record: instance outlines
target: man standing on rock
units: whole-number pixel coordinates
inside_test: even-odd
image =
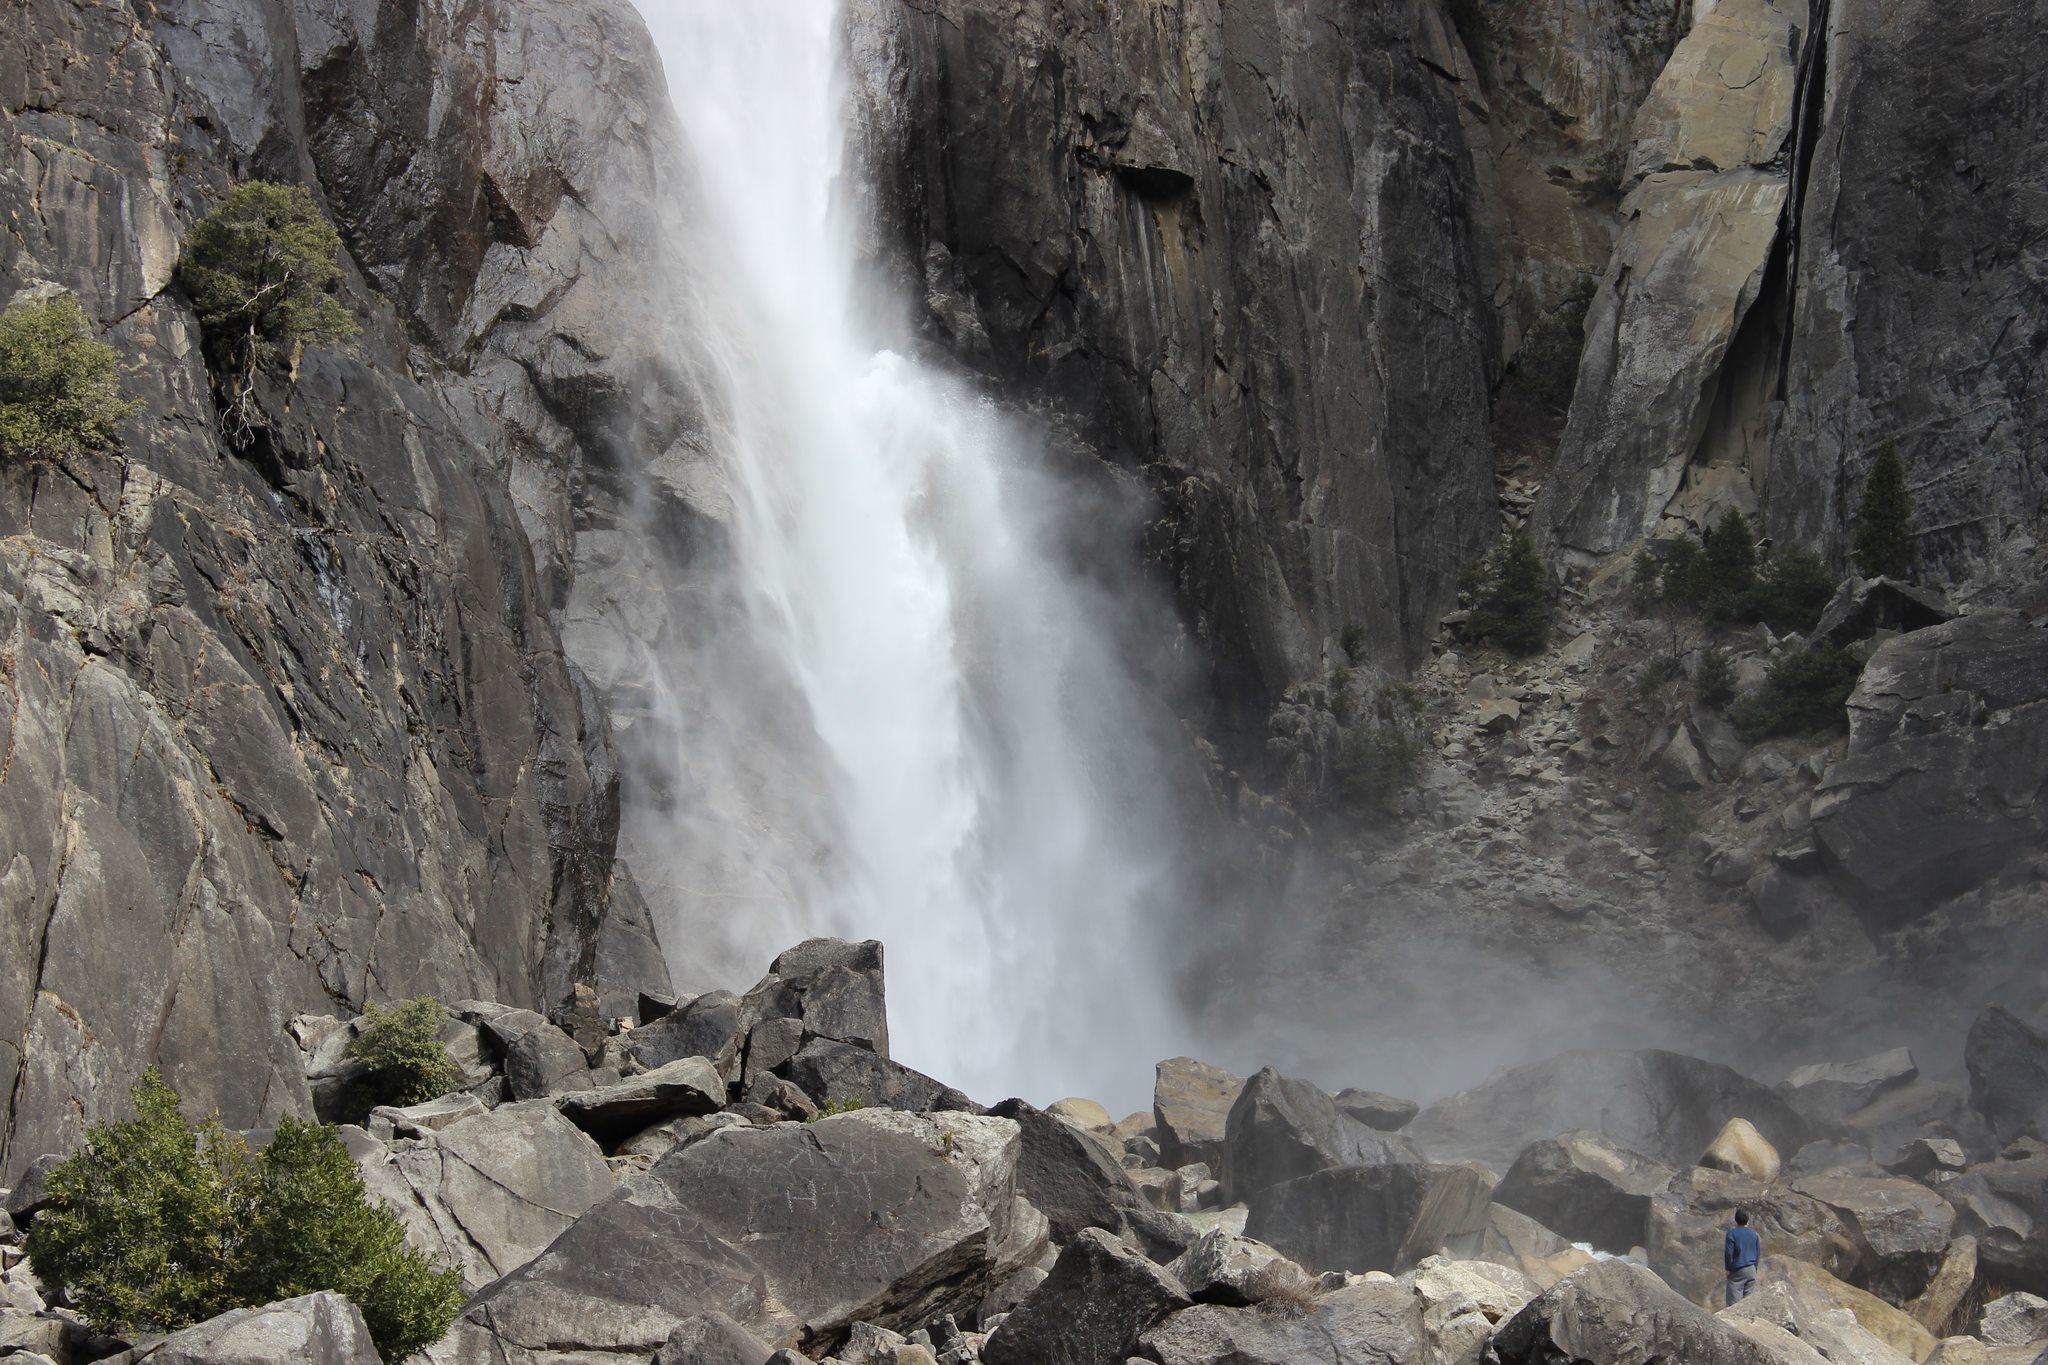
[[[1724,1243],[1724,1264],[1727,1274],[1726,1301],[1729,1307],[1748,1297],[1755,1289],[1757,1281],[1756,1269],[1761,1257],[1760,1240],[1757,1233],[1748,1226],[1749,1218],[1746,1210],[1738,1209],[1735,1214],[1735,1226],[1727,1231]]]

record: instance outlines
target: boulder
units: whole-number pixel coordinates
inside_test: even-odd
[[[1965,1044],[1965,1061],[1970,1079],[1970,1104],[1983,1116],[2001,1143],[2023,1135],[2048,1140],[2048,1038],[2000,1006],[1985,1009],[1972,1024]]]
[[[1768,1335],[1750,1330],[1754,1325],[1775,1329],[1814,1354],[1815,1358],[1839,1365],[1915,1365],[1914,1358],[1904,1355],[1868,1331],[1847,1311],[1822,1308],[1785,1282],[1762,1284],[1743,1302],[1720,1310],[1719,1317],[1761,1341],[1773,1341]],[[1783,1338],[1773,1342],[1783,1351]]]
[[[1723,1239],[1737,1209],[1747,1210],[1767,1257],[1776,1254],[1810,1262],[1845,1278],[1854,1272],[1858,1254],[1855,1239],[1832,1208],[1781,1185],[1767,1187],[1738,1174],[1695,1168],[1675,1176],[1666,1190],[1651,1199],[1643,1240],[1649,1265],[1680,1295],[1708,1307],[1720,1307],[1725,1277],[1722,1261]]]
[[[367,1128],[383,1137],[416,1137],[443,1129],[456,1121],[488,1112],[488,1107],[474,1095],[466,1092],[456,1092],[420,1104],[408,1106],[380,1106],[370,1111]]]
[[[691,1316],[675,1327],[654,1357],[653,1365],[765,1365],[774,1353],[770,1347],[724,1314],[714,1311]]]
[[[2048,1296],[2048,1155],[2038,1153],[2011,1160],[2002,1160],[1976,1165],[1941,1186],[1942,1194],[1958,1212],[1958,1230],[1977,1238],[1982,1277],[2013,1288]]]
[[[889,1052],[883,946],[876,940],[852,942],[829,938],[808,940],[780,954],[771,965],[769,976],[747,993],[740,1005],[741,1030],[749,1032],[764,1022],[789,1018],[801,1019],[806,1036],[833,1039],[887,1058]]]
[[[1255,1305],[1264,1295],[1260,1292],[1275,1263],[1293,1266],[1280,1252],[1252,1238],[1234,1235],[1222,1228],[1212,1228],[1165,1268],[1196,1302],[1243,1306]]]
[[[1773,1354],[1733,1327],[1679,1296],[1646,1268],[1619,1259],[1598,1262],[1573,1274],[1537,1296],[1495,1331],[1491,1346],[1501,1365],[1552,1365],[1556,1362],[1596,1362],[1600,1365],[1650,1365],[1654,1362],[1682,1362],[1686,1365],[1782,1365]]]
[[[1345,1166],[1378,1166],[1419,1160],[1411,1148],[1366,1126],[1340,1109],[1332,1098],[1309,1082],[1286,1077],[1267,1067],[1247,1081],[1228,1115],[1222,1165],[1218,1173],[1229,1202],[1248,1202],[1267,1187],[1322,1171]]]
[[[1462,1260],[1483,1261],[1517,1271],[1542,1290],[1593,1261],[1593,1257],[1529,1217],[1496,1202],[1489,1207],[1483,1225],[1475,1232],[1448,1241],[1446,1251]]]
[[[1045,1112],[1085,1130],[1107,1136],[1115,1134],[1116,1126],[1106,1108],[1098,1102],[1090,1099],[1070,1097],[1052,1102]]]
[[[1923,1182],[1938,1174],[1961,1172],[1969,1165],[1967,1154],[1960,1143],[1947,1138],[1919,1138],[1900,1149],[1886,1167],[1890,1173]]]
[[[1144,1360],[1169,1365],[1347,1365],[1352,1362],[1425,1362],[1421,1302],[1409,1286],[1389,1280],[1355,1282],[1312,1299],[1243,1309],[1204,1303],[1176,1314],[1144,1335],[1138,1348]]]
[[[1697,1163],[1707,1168],[1741,1174],[1761,1183],[1770,1184],[1778,1178],[1783,1165],[1779,1153],[1746,1119],[1731,1118]]]
[[[1154,1116],[1164,1159],[1176,1165],[1199,1160],[1217,1171],[1222,1168],[1229,1115],[1245,1083],[1241,1077],[1186,1056],[1159,1062],[1155,1068]]]
[[[2048,1340],[2048,1300],[2026,1292],[2012,1292],[1991,1301],[1982,1308],[1975,1334],[1989,1345],[2014,1346]]]
[[[1845,1309],[1861,1328],[1898,1353],[1919,1362],[1933,1350],[1934,1338],[1906,1312],[1833,1276],[1817,1265],[1770,1252],[1769,1246],[1758,1270],[1759,1292],[1766,1286],[1780,1286],[1798,1302],[1802,1314],[1816,1317]]]
[[[1959,1336],[1943,1339],[1921,1365],[2042,1365],[2042,1359],[2048,1355],[2036,1345],[2012,1346],[1991,1346],[1974,1337]]]
[[[878,1109],[765,1128],[727,1127],[677,1149],[584,1215],[537,1259],[486,1289],[465,1311],[442,1353],[449,1363],[493,1362],[541,1351],[653,1355],[688,1317],[716,1310],[770,1345],[799,1344],[823,1356],[856,1321],[907,1327],[948,1312],[967,1313],[992,1287],[1041,1254],[1043,1226],[1014,1192],[1021,1143],[1016,1125],[1004,1119],[953,1113],[918,1115]]]
[[[537,1099],[563,1091],[591,1088],[590,1067],[582,1048],[565,1032],[532,1010],[503,1009],[477,1019],[478,1026],[496,1053],[512,1097],[516,1100]]]
[[[458,1267],[470,1293],[528,1263],[591,1207],[612,1194],[616,1182],[596,1142],[557,1113],[553,1103],[543,1100],[504,1105],[457,1121],[438,1131],[385,1143],[355,1141],[351,1145],[367,1189],[399,1213],[412,1244]]]
[[[868,1108],[888,1108],[914,1113],[946,1111],[979,1112],[979,1106],[958,1091],[873,1051],[851,1043],[820,1037],[811,1039],[786,1065],[786,1077],[820,1106],[844,1107],[855,1104]]]
[[[1746,1117],[1778,1151],[1794,1151],[1814,1135],[1806,1121],[1770,1089],[1724,1066],[1661,1050],[1611,1051],[1577,1051],[1503,1070],[1482,1084],[1427,1106],[1402,1134],[1437,1160],[1470,1159],[1503,1171],[1529,1143],[1576,1129],[1598,1132],[1619,1145],[1674,1165],[1692,1162],[1714,1139],[1730,1117]]]
[[[1910,1302],[1927,1288],[1941,1264],[1957,1221],[1954,1209],[1937,1194],[1919,1183],[1895,1177],[1812,1176],[1799,1179],[1792,1188],[1828,1206],[1842,1221],[1857,1245],[1857,1259],[1850,1281],[1898,1305]]]
[[[1372,1128],[1385,1132],[1397,1132],[1412,1121],[1419,1112],[1420,1106],[1414,1102],[1378,1092],[1347,1088],[1337,1092],[1333,1098],[1343,1112]]]
[[[1530,1144],[1518,1157],[1493,1193],[1495,1203],[1520,1212],[1571,1241],[1582,1242],[1619,1254],[1643,1242],[1651,1198],[1669,1186],[1673,1173],[1669,1166],[1617,1145],[1595,1133],[1576,1131]]]
[[[1126,1170],[1108,1157],[1101,1147],[1068,1124],[1018,1099],[1007,1099],[990,1112],[1017,1123],[1021,1137],[1021,1153],[1017,1174],[1017,1191],[1048,1218],[1055,1241],[1062,1245],[1072,1242],[1083,1229],[1094,1227],[1119,1235],[1127,1228],[1130,1213],[1143,1199]]]
[[[1945,1335],[1955,1324],[1959,1311],[1975,1286],[1978,1268],[1977,1244],[1974,1237],[1964,1235],[1954,1239],[1944,1253],[1941,1265],[1923,1291],[1906,1307],[1910,1316],[1937,1337]]]
[[[1897,1048],[1852,1062],[1811,1064],[1795,1068],[1778,1087],[1790,1104],[1819,1128],[1829,1128],[1843,1123],[1849,1115],[1871,1103],[1882,1093],[1918,1079],[1918,1068],[1908,1048]]]
[[[729,991],[713,991],[698,997],[626,1035],[630,1054],[644,1067],[654,1070],[684,1058],[706,1058],[727,1084],[739,1079],[738,1064],[742,1040],[739,999]]]
[[[360,1311],[344,1295],[322,1291],[264,1306],[231,1311],[111,1358],[109,1365],[258,1365],[378,1365],[380,1360]]]
[[[1491,1324],[1497,1324],[1516,1314],[1542,1291],[1542,1287],[1512,1268],[1489,1263],[1453,1260],[1443,1256],[1426,1257],[1407,1277],[1427,1309],[1464,1308],[1476,1310]]]
[[[1982,1120],[1969,1109],[1967,1095],[1957,1087],[1924,1077],[1887,1089],[1843,1120],[1848,1134],[1875,1153],[1888,1154],[1922,1136],[1966,1137],[1975,1145],[1989,1146],[1990,1135]]]
[[[1871,1156],[1869,1149],[1858,1144],[1833,1140],[1823,1140],[1807,1144],[1798,1150],[1786,1164],[1783,1173],[1795,1177],[1807,1175],[1832,1174],[1873,1175],[1880,1173]]]
[[[1101,1229],[1088,1228],[1063,1251],[1048,1276],[990,1335],[980,1355],[985,1365],[1088,1365],[1120,1361],[1131,1355],[1144,1331],[1191,1302],[1178,1280]]]
[[[557,1099],[558,1108],[570,1122],[608,1147],[670,1119],[708,1114],[725,1106],[726,1084],[709,1060],[696,1055],[669,1062],[615,1084],[566,1094]]]
[[[1251,1198],[1245,1233],[1314,1271],[1400,1271],[1456,1240],[1474,1235],[1486,1224],[1491,1180],[1471,1166],[1434,1166],[1406,1160],[1372,1165],[1332,1168],[1265,1188]]]
[[[1810,644],[1831,643],[1845,647],[1882,631],[1904,633],[1941,625],[1955,618],[1948,601],[1933,590],[1881,576],[1867,580],[1853,575],[1842,582],[1808,638]]]
[[[0,1207],[16,1225],[25,1226],[49,1203],[48,1176],[64,1159],[60,1154],[45,1153],[27,1163],[12,1188],[8,1190]]]

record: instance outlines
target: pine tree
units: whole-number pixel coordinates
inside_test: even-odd
[[[1755,539],[1746,517],[1737,509],[1729,508],[1707,536],[1705,563],[1705,591],[1702,606],[1710,617],[1718,621],[1733,620],[1745,611],[1756,588],[1756,562]]]
[[[1880,447],[1855,517],[1854,534],[1854,558],[1859,571],[1867,577],[1911,578],[1918,564],[1918,537],[1911,494],[1907,490],[1903,463],[1895,443],[1888,440]]]

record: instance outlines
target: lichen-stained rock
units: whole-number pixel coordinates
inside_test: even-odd
[[[1807,1261],[1771,1253],[1767,1246],[1765,1259],[1758,1266],[1759,1285],[1778,1285],[1797,1303],[1802,1314],[1819,1316],[1845,1310],[1861,1328],[1910,1360],[1923,1360],[1933,1350],[1934,1338],[1906,1312],[1874,1295],[1846,1283]]]
[[[1915,1181],[1889,1177],[1809,1176],[1793,1182],[1793,1189],[1826,1205],[1842,1220],[1856,1244],[1858,1253],[1852,1282],[1896,1304],[1907,1304],[1926,1290],[1940,1266],[1954,1230],[1957,1212],[1938,1193]]]
[[[1130,1355],[1141,1334],[1168,1315],[1191,1304],[1186,1291],[1172,1275],[1101,1229],[1085,1229],[1060,1255],[1046,1279],[993,1331],[981,1353],[986,1365],[1088,1365],[1100,1361],[1120,1361]]]
[[[1141,1338],[1139,1357],[1168,1365],[1349,1365],[1353,1362],[1420,1362],[1426,1360],[1422,1301],[1408,1285],[1389,1280],[1357,1282],[1315,1297],[1312,1305],[1235,1308],[1204,1303],[1176,1314]]]
[[[1429,1105],[1402,1133],[1436,1160],[1471,1159],[1503,1171],[1529,1143],[1577,1128],[1597,1132],[1621,1146],[1674,1165],[1695,1161],[1731,1116],[1748,1118],[1779,1151],[1795,1151],[1809,1139],[1809,1126],[1772,1090],[1725,1066],[1663,1050],[1587,1050],[1511,1067],[1479,1085]]]
[[[1493,1192],[1494,1202],[1524,1214],[1564,1237],[1617,1255],[1643,1243],[1651,1199],[1666,1189],[1675,1173],[1669,1166],[1582,1130],[1530,1144],[1516,1159]]]
[[[1156,1063],[1153,1113],[1158,1128],[1164,1160],[1176,1164],[1199,1160],[1215,1171],[1222,1168],[1229,1115],[1245,1083],[1242,1077],[1190,1057],[1177,1057]]]
[[[1496,1331],[1491,1345],[1502,1365],[1544,1365],[1561,1360],[1643,1365],[1656,1361],[1683,1361],[1690,1365],[1782,1365],[1769,1350],[1675,1293],[1647,1269],[1619,1259],[1599,1262],[1572,1275],[1538,1296]]]
[[[471,1293],[527,1263],[591,1207],[612,1193],[616,1182],[597,1144],[558,1114],[552,1102],[542,1100],[508,1105],[456,1121],[436,1132],[379,1144],[358,1138],[352,1145],[367,1188],[401,1214],[413,1244],[459,1268]]]
[[[1241,742],[1257,744],[1269,709],[1288,684],[1321,671],[1321,650],[1350,621],[1364,626],[1376,659],[1413,660],[1448,602],[1458,568],[1483,549],[1496,519],[1486,421],[1491,312],[1473,256],[1471,171],[1456,106],[1462,92],[1425,63],[1438,38],[1420,32],[1436,6],[1214,5],[1188,0],[1123,9],[1074,0],[1037,0],[997,10],[975,0],[860,0],[851,13],[861,162],[874,177],[882,248],[894,273],[932,301],[933,329],[982,369],[1064,405],[1107,456],[1152,471],[1167,514],[1153,540],[1202,643],[1219,712]]]
[[[2035,855],[2048,837],[2043,793],[2048,790],[2048,631],[2014,611],[1989,609],[1887,641],[1873,655],[1849,700],[1851,735],[1848,755],[1828,769],[1812,801],[1813,830],[1827,869],[1873,923],[1884,928],[1917,918],[1940,899],[1970,890],[2016,859]]]
[[[1792,133],[1799,58],[1809,20],[1805,0],[1724,0],[1702,13],[1676,48],[1636,115],[1621,236],[1587,317],[1579,381],[1555,468],[1538,507],[1538,522],[1563,545],[1597,557],[1647,535],[1680,491],[1691,461],[1728,453],[1739,459],[1759,433],[1712,431],[1722,368],[1745,317],[1758,300],[1791,185],[1785,161]],[[1701,448],[1711,434],[1729,449]]]
[[[249,1365],[378,1365],[379,1357],[359,1309],[339,1293],[321,1292],[262,1306],[231,1311],[112,1357],[110,1365]]]
[[[879,1109],[766,1128],[729,1128],[678,1149],[585,1214],[537,1259],[489,1288],[471,1304],[435,1360],[459,1362],[539,1362],[555,1351],[653,1355],[677,1326],[696,1313],[719,1311],[764,1341],[825,1353],[856,1320],[907,1329],[946,1312],[967,1314],[996,1283],[1042,1254],[1043,1223],[1036,1237],[1015,1235],[1030,1210],[1015,1197],[1018,1131],[1008,1120],[960,1114],[921,1116]]]

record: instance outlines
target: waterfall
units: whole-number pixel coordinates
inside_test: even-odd
[[[865,277],[847,187],[848,89],[842,14],[834,0],[639,0],[660,49],[690,168],[689,313],[713,449],[730,483],[732,558],[751,651],[793,689],[831,771],[811,775],[818,826],[832,830],[829,869],[784,877],[799,902],[762,922],[885,941],[894,1056],[982,1099],[1086,1093],[1130,1102],[1149,1092],[1150,1062],[1175,1050],[1160,921],[1173,873],[1156,707],[1119,660],[1120,608],[1052,549],[1069,507],[1022,428],[965,379],[912,357],[903,306]],[[736,713],[696,733],[746,734],[731,688],[699,704]],[[672,959],[695,932],[687,918],[662,925]]]

